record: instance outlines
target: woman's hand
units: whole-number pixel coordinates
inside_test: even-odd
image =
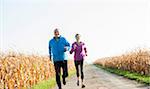
[[[70,54],[72,54],[72,51],[69,51]]]
[[[73,49],[75,50],[77,47],[76,43],[75,45],[74,43]]]
[[[88,55],[86,54],[85,54],[86,56]]]

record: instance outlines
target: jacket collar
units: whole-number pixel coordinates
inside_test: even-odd
[[[61,34],[58,38],[59,40],[61,38]],[[53,37],[53,39],[56,39],[56,37]]]

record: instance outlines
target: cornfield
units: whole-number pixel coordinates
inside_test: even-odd
[[[125,70],[138,73],[144,75],[150,75],[150,51],[146,49],[141,49],[131,52],[128,53],[120,56],[110,57],[108,57],[96,60],[95,63],[95,64],[99,64],[104,67],[115,68],[123,70]]]
[[[46,80],[50,78],[54,77],[55,73],[52,62],[48,59],[50,58],[46,56],[30,55],[27,55],[19,53],[9,52],[11,53],[6,54],[0,53],[0,89],[24,89],[29,88],[34,85],[43,80]],[[71,66],[73,65],[71,61],[69,61],[69,69],[71,70],[75,67]]]

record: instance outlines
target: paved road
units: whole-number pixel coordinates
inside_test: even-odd
[[[127,79],[120,76],[115,75],[96,67],[97,66],[92,65],[89,65],[84,67],[85,69],[84,68],[85,76],[85,83],[86,87],[83,89],[150,89],[150,86],[145,86],[136,82],[137,81]],[[76,83],[76,77],[75,75],[71,77],[72,78],[67,79],[67,83],[64,87],[63,85],[63,89],[82,89],[81,86],[77,86]],[[57,89],[57,88],[58,87],[54,88]]]

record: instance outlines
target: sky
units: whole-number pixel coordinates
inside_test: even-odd
[[[30,53],[37,53],[43,55],[48,55],[48,44],[49,40],[53,37],[53,30],[58,27],[62,36],[63,36],[72,44],[75,40],[74,36],[77,33],[81,34],[81,40],[86,44],[88,52],[88,57],[86,57],[87,61],[91,62],[99,58],[103,57],[119,55],[128,51],[132,51],[133,49],[140,48],[150,48],[150,0],[1,0],[0,5],[1,11],[0,18],[1,16],[0,23],[0,47],[1,51],[6,51],[11,50],[19,52]],[[68,57],[73,58],[72,55]]]

